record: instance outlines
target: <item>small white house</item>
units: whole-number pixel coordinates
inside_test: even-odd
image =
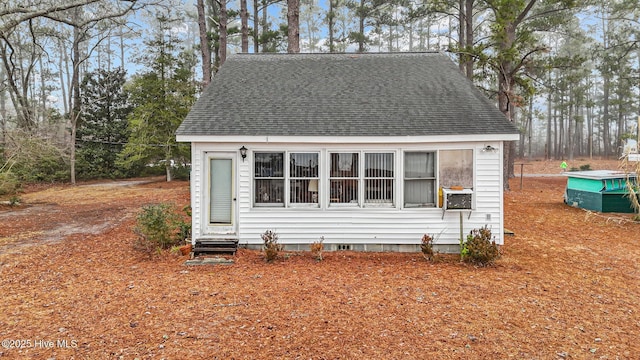
[[[503,244],[503,143],[518,139],[518,130],[497,109],[458,69],[448,57],[440,53],[365,54],[240,54],[229,57],[177,131],[177,141],[192,143],[191,197],[193,216],[193,242],[237,240],[240,246],[258,248],[262,246],[261,234],[271,229],[279,234],[279,242],[289,249],[308,250],[310,244],[323,237],[326,250],[346,249],[366,251],[418,251],[423,234],[433,234],[441,251],[457,251],[461,234],[488,224],[498,244]]]

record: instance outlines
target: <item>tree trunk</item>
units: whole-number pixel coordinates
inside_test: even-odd
[[[528,132],[524,131],[520,133],[517,154],[518,158],[524,158],[525,141],[527,133]],[[527,116],[524,120],[524,125],[520,128],[524,129],[527,129],[528,125],[527,126],[528,118],[529,120],[528,115]]]
[[[334,42],[335,42],[334,38],[335,26],[334,20],[335,22],[335,3],[334,5],[335,0],[329,0],[329,11],[327,15],[328,25],[328,34],[329,40],[328,38],[329,46],[329,52],[331,53],[335,52],[335,47]]]
[[[531,161],[532,159],[532,139],[533,125],[532,127],[533,119],[533,96],[531,96],[529,101],[528,128],[528,160]]]
[[[241,19],[241,53],[248,53],[248,17],[247,4],[247,0],[240,0],[241,9],[240,13]]]
[[[364,53],[365,51],[365,45],[364,47],[365,39],[364,29],[365,19],[364,10],[365,0],[361,0],[360,3],[360,7],[358,12],[359,14],[359,24],[358,45],[358,52],[360,53]]]
[[[425,51],[425,36],[424,31],[425,33],[425,28],[424,23],[425,25],[425,20],[421,18],[418,22],[418,33],[419,51]],[[426,21],[427,23],[428,25],[428,21]]]
[[[465,52],[469,54],[473,51],[474,40],[473,31],[473,5],[475,0],[466,0],[466,9],[465,13],[466,23],[465,27],[466,31],[466,35],[465,42],[466,40]],[[472,56],[468,55],[466,57],[465,70],[466,68],[466,75],[468,79],[473,80],[473,68],[474,60]]]
[[[206,16],[207,24],[207,29],[213,30],[217,31],[218,41],[212,41],[210,44],[211,51],[212,73],[212,77],[218,70],[220,66],[220,43],[219,39],[220,19],[220,9],[218,0],[205,0],[205,13],[209,15]]]
[[[263,34],[267,34],[269,30],[268,23],[268,16],[267,5],[265,4],[262,8],[262,17],[261,21],[262,31]],[[262,44],[262,52],[268,52],[268,47],[267,49],[268,44],[266,42]]]
[[[72,68],[72,77],[70,85],[71,92],[70,97],[70,107],[69,118],[71,130],[70,145],[70,183],[76,185],[76,176],[75,167],[76,153],[75,149],[76,145],[76,135],[81,104],[80,93],[79,73],[80,69],[80,50],[81,34],[80,29],[76,26],[73,27]],[[74,20],[78,20],[78,10],[74,10]]]
[[[459,70],[464,73],[466,73],[466,64],[465,43],[466,45],[465,37],[466,33],[465,29],[466,25],[465,4],[465,0],[459,0],[458,7],[458,21],[459,25],[458,32],[458,47],[459,55],[458,53]]]
[[[125,66],[125,50],[124,37],[123,26],[120,26],[119,29],[120,52],[120,55],[121,61],[120,65],[124,70]]]
[[[564,89],[560,93],[560,113],[558,123],[559,121],[558,130],[558,145],[559,157],[563,159],[565,158],[566,151],[565,138],[565,125],[564,120],[565,116],[564,103],[565,105],[564,96]]]
[[[107,40],[107,71],[109,71],[110,72],[112,68],[112,61],[111,42],[111,37],[109,37],[105,40]]]
[[[516,39],[516,28],[526,19],[527,15],[537,0],[529,0],[525,3],[505,1],[501,1],[494,4],[487,2],[485,3],[493,9],[496,18],[500,17],[499,22],[500,26],[495,28],[493,36],[497,42],[498,74],[498,103],[499,109],[506,117],[509,121],[514,122],[515,108],[515,97],[516,73],[523,64],[523,59],[517,58]],[[515,149],[515,143],[511,142],[505,148],[503,163],[503,182],[505,191],[509,189],[509,178],[514,175]],[[523,6],[522,10],[518,11],[519,6]]]
[[[18,128],[31,132],[35,128],[35,124],[33,120],[33,113],[29,104],[28,91],[28,84],[31,72],[31,65],[26,70],[18,67],[9,59],[15,56],[13,51],[3,44],[1,47],[2,52],[1,54],[5,71],[7,87],[9,90],[10,97],[16,116],[16,123]],[[21,84],[16,83],[16,78],[21,78]],[[22,63],[20,59],[15,63]]]
[[[2,148],[6,141],[7,121],[6,96],[6,92],[4,88],[0,88],[0,148]],[[6,75],[4,71],[0,68],[0,84],[4,83]],[[0,158],[2,158],[2,154],[0,152]]]
[[[170,163],[171,162],[167,162],[165,166],[166,176],[166,180],[167,182],[171,182],[172,180],[172,173]]]
[[[549,87],[548,91],[547,102],[547,125],[546,142],[546,146],[545,159],[548,160],[551,158],[552,151],[551,147],[552,143],[551,139],[552,131],[552,108],[553,102],[551,89]],[[551,84],[551,79],[552,71],[553,70],[549,69],[548,78],[548,83]]]
[[[588,88],[586,92],[586,103],[588,104],[586,108],[587,133],[586,153],[591,160],[593,153],[593,130],[592,109],[590,92],[591,84],[591,80],[590,75],[587,79]]]
[[[205,87],[210,83],[212,74],[211,69],[211,50],[208,39],[206,25],[206,17],[205,13],[204,0],[197,0],[197,8],[198,18],[199,34],[202,62],[202,69],[203,77],[202,82]]]
[[[585,142],[583,141],[584,137],[584,131],[585,121],[584,123],[585,115],[585,108],[584,104],[577,105],[577,103],[574,109],[574,113],[579,114],[579,118],[583,121],[577,122],[576,121],[576,125],[574,137],[574,141],[573,141],[576,146],[574,152],[577,156],[584,156],[585,152]]]
[[[68,54],[66,50],[62,39],[59,39],[59,48],[60,56],[58,65],[60,70],[59,72],[60,82],[60,87],[62,96],[62,100],[64,113],[68,113],[69,111],[68,106],[69,102],[67,99],[67,95],[65,83],[65,75],[68,75]]]
[[[605,158],[608,158],[611,152],[610,147],[610,135],[609,122],[610,118],[609,111],[610,82],[610,77],[607,73],[603,73],[603,96],[602,125],[603,127],[602,132],[603,150]]]
[[[569,91],[569,102],[567,118],[567,135],[566,139],[567,147],[567,156],[568,160],[572,161],[574,157],[573,129],[574,129],[573,124],[575,122],[572,104],[574,100],[573,85],[568,85],[570,86]]]
[[[228,23],[227,15],[226,0],[222,0],[220,3],[220,9],[219,40],[220,44],[219,53],[220,61],[219,66],[222,66],[226,60],[227,52],[227,21]]]
[[[258,54],[259,50],[259,18],[260,20],[259,13],[259,0],[254,0],[253,3],[254,18],[253,37],[254,53]]]
[[[620,85],[618,85],[616,93],[617,93],[618,105],[618,113],[616,135],[614,146],[615,146],[613,150],[616,157],[620,156],[620,151],[624,146],[624,142],[622,138],[624,133],[626,130],[626,124],[625,117],[623,111],[624,103],[623,105],[624,100],[624,96],[625,95],[621,94],[622,89]]]
[[[46,79],[44,75],[46,72],[43,65],[42,56],[39,59],[39,64],[41,76],[40,77],[40,94],[41,120],[41,124],[47,124],[47,109],[46,104],[47,100],[46,85]]]
[[[414,21],[410,21],[407,25],[407,29],[409,38],[409,52],[413,52],[414,50]]]
[[[511,61],[503,60],[500,67],[501,71],[498,75],[498,106],[500,110],[510,122],[514,122],[515,106],[513,101],[515,93],[514,91],[515,85],[514,70],[514,66]],[[515,160],[515,142],[508,142],[504,148],[503,165],[503,178],[505,191],[509,189],[509,178],[513,176],[513,167]],[[507,37],[500,47],[506,52],[510,48],[515,41],[515,28],[511,27],[506,29]]]
[[[299,32],[299,20],[300,0],[287,0],[287,6],[288,40],[288,47],[287,49],[288,53],[300,53]]]

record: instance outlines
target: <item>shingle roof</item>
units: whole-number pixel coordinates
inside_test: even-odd
[[[230,56],[177,130],[177,135],[310,136],[403,136],[485,134],[514,134],[519,132],[488,99],[467,80],[450,59],[442,53],[395,53],[373,54],[241,54]]]

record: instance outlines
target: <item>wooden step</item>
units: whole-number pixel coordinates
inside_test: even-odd
[[[193,249],[194,256],[201,254],[216,254],[229,253],[233,254],[237,251],[238,243],[238,239],[197,239]]]

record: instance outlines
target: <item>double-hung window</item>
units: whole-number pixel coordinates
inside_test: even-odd
[[[289,203],[293,205],[313,204],[317,207],[318,202],[319,180],[318,173],[319,153],[289,153],[289,191],[290,195],[289,199]]]
[[[436,152],[405,152],[404,157],[404,207],[436,207]]]
[[[330,191],[329,198],[331,206],[341,204],[355,206],[359,206],[359,153],[351,152],[345,152],[343,153],[330,153],[330,164],[329,183]]]
[[[394,153],[365,153],[364,193],[365,206],[388,206],[394,204],[394,194],[395,190],[394,183]]]
[[[254,202],[256,206],[284,206],[284,197],[285,193],[284,188],[285,183],[284,162],[284,152],[254,152]]]

